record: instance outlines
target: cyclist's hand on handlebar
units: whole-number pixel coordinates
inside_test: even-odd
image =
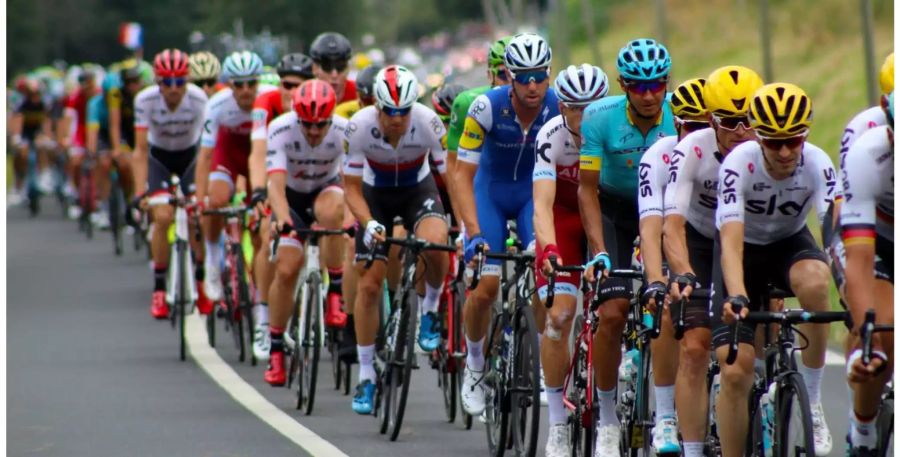
[[[876,341],[874,337],[878,335],[873,335],[873,349],[871,355],[871,359],[868,365],[863,364],[862,349],[856,349],[850,356],[847,363],[847,368],[848,382],[855,383],[864,383],[870,381],[881,373],[887,366],[886,354],[880,348],[880,342]]]
[[[479,234],[477,234],[469,239],[465,249],[464,256],[464,260],[467,265],[471,264],[470,266],[474,267],[474,264],[472,262],[475,256],[476,252],[476,247],[480,244],[484,245],[483,251],[486,252],[490,249],[486,239]]]
[[[541,271],[545,278],[553,274],[555,267],[563,265],[562,258],[557,246],[554,244],[549,244],[544,247],[541,253],[541,261],[539,262],[541,266]]]
[[[364,239],[364,244],[370,249],[374,246],[376,242],[384,242],[386,238],[386,229],[384,225],[373,219],[366,224]]]
[[[655,312],[658,304],[656,298],[658,295],[663,296],[663,303],[659,303],[666,308],[667,306],[667,301],[665,298],[667,290],[666,291],[666,286],[663,282],[655,281],[650,283],[644,292],[641,297],[641,301],[647,308],[651,312]]]
[[[730,325],[736,322],[738,316],[735,311],[740,314],[740,318],[745,318],[749,312],[749,300],[746,296],[740,295],[735,296],[730,296],[726,298],[723,307],[722,319],[725,324]]]
[[[608,277],[609,271],[612,267],[611,260],[607,252],[602,251],[594,255],[594,256],[590,262],[592,264],[584,270],[584,281],[593,281],[595,276],[594,268],[602,268],[602,275],[604,278]]]
[[[676,275],[670,283],[669,287],[669,291],[672,301],[678,301],[689,298],[697,281],[697,276],[690,272],[687,273]]]

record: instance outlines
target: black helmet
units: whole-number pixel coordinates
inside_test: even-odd
[[[445,84],[433,92],[432,97],[432,103],[435,110],[439,116],[445,117],[449,117],[451,113],[454,100],[459,94],[465,90],[465,87],[460,84]]]
[[[357,92],[360,97],[374,97],[374,85],[375,77],[382,68],[380,65],[371,64],[359,72],[356,77],[356,82]]]
[[[277,73],[281,77],[289,75],[294,75],[306,79],[312,79],[314,76],[312,70],[312,66],[313,62],[311,58],[304,54],[300,53],[291,53],[282,57],[276,68]]]
[[[340,33],[332,32],[326,32],[317,36],[310,47],[310,55],[314,61],[319,62],[328,60],[335,61],[346,61],[350,59],[352,54],[352,50],[351,45],[348,39]]]

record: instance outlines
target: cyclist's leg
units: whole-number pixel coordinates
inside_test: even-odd
[[[274,278],[269,287],[268,296],[270,301],[268,310],[269,356],[272,361],[264,375],[264,379],[272,385],[283,385],[285,380],[284,365],[277,363],[279,358],[276,354],[284,354],[284,334],[289,320],[293,312],[293,298],[299,271],[303,263],[303,250],[302,237],[275,234],[280,237],[275,259]],[[291,223],[296,228],[305,228],[306,224],[296,213],[292,207],[291,212]],[[268,231],[268,226],[264,226],[262,230]]]
[[[346,244],[345,238],[341,236],[329,236],[320,239],[322,264],[328,271],[329,282],[326,300],[326,324],[343,328],[346,324],[346,314],[341,310],[342,300],[342,288],[344,272],[342,262]],[[315,198],[313,210],[317,224],[327,229],[340,229],[343,223],[345,208],[343,189],[336,183],[324,188]]]
[[[208,208],[222,208],[229,205],[233,194],[237,175],[235,167],[230,157],[233,151],[226,144],[225,138],[221,138],[214,150],[209,174],[206,204]],[[205,245],[205,291],[209,298],[214,301],[220,300],[222,296],[222,288],[219,264],[222,260],[224,254],[219,243],[224,226],[224,219],[220,216],[204,216],[203,222]]]
[[[170,247],[168,237],[169,228],[174,219],[174,207],[166,203],[150,204],[149,211],[154,221],[151,237],[151,255],[153,262],[153,273],[154,283],[151,312],[155,317],[162,318],[167,314],[165,307],[160,301],[164,301],[163,297],[165,292],[167,270],[170,259]],[[148,194],[151,198],[155,196],[170,196],[169,184],[172,171],[160,160],[151,153],[148,158]]]
[[[14,148],[15,152],[13,160],[15,183],[15,188],[17,193],[24,195],[27,176],[29,145],[27,141],[23,139],[23,142]]]
[[[113,157],[119,170],[119,182],[127,199],[134,194],[134,188],[133,175],[131,165],[131,154],[120,149]]]
[[[675,378],[675,393],[678,423],[685,446],[685,457],[691,457],[702,450],[708,414],[708,396],[697,394],[699,386],[705,386],[710,354],[711,334],[709,314],[709,299],[696,299],[688,302],[685,312],[685,332],[680,344],[680,350],[677,354],[677,374]],[[713,249],[713,240],[706,238],[694,229],[690,224],[686,224],[686,238],[691,264],[702,288],[710,288],[712,283]],[[654,375],[658,386],[662,371],[656,369],[657,364],[665,365],[669,348],[677,349],[672,339],[668,339],[670,347],[658,343],[653,346]],[[672,306],[672,316],[679,312],[679,303]],[[660,413],[659,391],[657,391],[657,417]]]
[[[532,200],[529,188],[515,195],[527,196],[525,200],[519,202],[516,220],[517,235],[522,242],[523,246],[528,247],[535,242],[533,222],[534,212],[533,198]],[[535,317],[536,327],[536,331],[538,334],[539,343],[542,341],[545,328],[547,314],[547,310],[544,306],[540,306],[540,298],[536,292],[532,297],[532,309]]]
[[[406,206],[405,221],[414,232],[416,237],[437,244],[447,244],[448,236],[448,226],[443,206],[433,179],[429,177],[417,186],[414,196]],[[449,265],[449,256],[447,252],[441,251],[425,251],[421,258],[418,271],[424,272],[417,285],[417,291],[420,296],[424,295],[423,312],[436,312],[440,295]]]

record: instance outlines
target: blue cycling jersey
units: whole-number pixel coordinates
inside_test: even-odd
[[[103,132],[108,131],[109,125],[109,113],[107,103],[102,93],[92,97],[89,101],[87,107],[87,124],[90,128],[95,126]]]
[[[624,95],[607,97],[594,102],[587,107],[583,116],[581,131],[583,139],[580,158],[580,170],[600,171],[600,187],[605,191],[620,198],[637,201],[638,171],[641,158],[645,151],[659,139],[676,134],[670,103],[664,101],[661,116],[656,124],[645,136],[631,120],[627,105],[627,99]]]

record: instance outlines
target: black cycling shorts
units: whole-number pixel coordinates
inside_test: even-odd
[[[743,262],[745,286],[750,302],[750,311],[756,311],[768,308],[768,303],[761,303],[763,297],[767,296],[770,284],[793,295],[790,285],[789,273],[792,266],[802,260],[819,260],[827,265],[828,257],[817,245],[808,228],[804,226],[802,230],[786,238],[767,245],[744,244],[744,255]],[[721,319],[725,296],[729,295],[724,286],[724,279],[721,269],[721,246],[718,234],[715,243],[713,274],[714,290],[726,292],[716,294],[713,301],[711,325],[713,330],[713,347],[730,344],[732,327],[724,324]],[[743,343],[754,344],[755,325],[742,324],[738,340]]]
[[[601,190],[600,195],[601,210],[604,236],[604,243],[606,247],[614,268],[631,268],[635,240],[639,235],[639,214],[636,200],[623,199]]]
[[[176,151],[169,151],[151,145],[148,161],[148,193],[151,194],[170,190],[170,179],[173,173],[179,177],[181,190],[186,195],[192,195],[195,190],[194,182],[197,151],[196,145],[184,150]]]
[[[413,186],[403,187],[382,187],[376,188],[367,184],[363,184],[363,194],[373,218],[389,229],[394,225],[395,218],[402,218],[404,228],[412,234],[421,220],[430,217],[436,217],[446,220],[445,211],[433,178],[430,174],[426,179]],[[364,239],[366,227],[361,224],[356,236],[356,261],[369,260],[370,250],[365,246]],[[375,258],[386,261],[389,248],[387,244],[380,244],[374,252]]]
[[[341,181],[339,176],[334,179],[313,192],[305,193],[295,191],[289,187],[286,188],[286,194],[291,216],[291,224],[296,228],[311,228],[315,221],[314,206],[316,199],[326,188],[333,187],[340,187]],[[299,239],[304,242],[305,237],[300,234]]]
[[[685,226],[686,239],[690,264],[697,278],[697,287],[708,289],[712,286],[712,277],[714,240],[706,237],[700,233],[688,222]],[[711,302],[709,298],[690,299],[685,310],[685,329],[700,328],[710,328],[710,316]],[[677,318],[680,311],[680,302],[671,304],[670,310],[673,320]]]

